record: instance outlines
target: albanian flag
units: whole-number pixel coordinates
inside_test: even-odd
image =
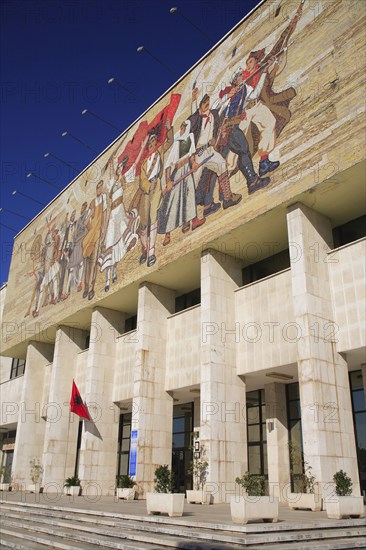
[[[82,399],[79,391],[73,379],[71,398],[70,399],[70,411],[85,419],[90,420],[90,416],[86,407]]]
[[[157,134],[158,147],[165,141],[167,132],[166,125],[167,119],[172,124],[174,116],[177,110],[181,96],[180,94],[172,94],[170,98],[170,102],[160,111],[150,123],[146,121],[142,121],[139,125],[132,139],[127,144],[125,148],[118,158],[119,163],[127,156],[128,160],[124,168],[123,173],[127,172],[136,161],[140,153],[144,141],[147,135],[153,130]],[[136,166],[136,176],[139,176],[140,172],[141,166],[146,156],[145,150],[140,156],[139,160]]]

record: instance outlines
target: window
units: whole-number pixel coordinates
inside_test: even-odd
[[[266,410],[264,394],[264,390],[259,390],[248,392],[246,396],[247,402],[247,428],[248,450],[248,469],[251,474],[260,475],[267,477],[268,473],[267,447],[266,434]]]
[[[16,432],[16,430],[10,430],[3,435],[2,441],[2,445],[8,445],[15,444]]]
[[[336,248],[352,242],[357,240],[366,236],[366,214],[345,224],[333,228],[333,233],[334,247]]]
[[[80,452],[82,436],[82,431],[83,421],[81,420],[79,421],[78,432],[77,441],[76,452],[76,456],[74,474],[76,476],[78,475],[79,465],[80,456]]]
[[[363,385],[362,370],[351,372],[349,376],[350,378],[350,385],[352,400],[352,404],[355,436],[359,471],[361,490],[364,494],[366,490],[366,408]]]
[[[16,430],[11,430],[4,433],[0,434],[0,469],[2,473],[2,479],[0,475],[0,482],[5,483],[11,483],[11,474],[13,458],[14,454],[14,450],[16,435]]]
[[[14,358],[13,357],[12,363],[10,376],[10,380],[18,377],[24,375],[25,367],[25,363],[26,363],[24,359]]]
[[[281,271],[290,267],[289,249],[286,250],[253,264],[246,267],[242,270],[242,282],[244,286],[251,283],[262,279],[273,274]]]
[[[303,456],[302,430],[301,419],[301,410],[299,390],[299,384],[296,383],[286,385],[287,415],[288,419],[289,441],[290,466],[291,476],[291,490],[295,492],[303,492],[304,461]]]
[[[129,414],[120,414],[119,427],[118,443],[117,460],[117,477],[123,475],[129,475],[129,462],[131,430],[132,414],[128,413]]]
[[[130,317],[125,320],[125,326],[124,333],[129,332],[136,329],[137,327],[137,315],[135,315]]]
[[[199,304],[200,304],[201,300],[200,287],[190,292],[177,297],[175,301],[175,311],[176,313]]]
[[[89,349],[90,345],[90,332],[86,335],[85,339],[84,350]]]
[[[2,480],[0,477],[0,481],[3,483],[11,483],[11,473],[14,454],[14,450],[10,450],[6,451],[3,451],[2,456],[2,465],[1,463],[2,471]]]

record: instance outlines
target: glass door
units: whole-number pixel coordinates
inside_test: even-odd
[[[192,449],[193,425],[193,402],[186,404],[173,406],[173,438],[172,461],[172,468],[175,478],[175,491],[182,493],[193,488],[192,474],[190,472],[191,464],[193,456]]]

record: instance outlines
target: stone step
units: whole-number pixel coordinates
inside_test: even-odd
[[[21,534],[18,532],[15,536],[14,531],[8,532],[5,529],[4,533],[6,540],[0,537],[0,548],[9,548],[15,550],[40,550],[40,545],[45,548],[60,548],[50,539],[43,539],[39,536],[35,537],[31,537],[35,542],[26,539],[25,537],[29,537],[29,534]],[[324,544],[314,546],[310,545],[305,546],[307,550],[314,550],[318,549],[325,550],[338,550],[356,548],[365,548],[365,541],[361,541],[356,546],[352,544],[346,539],[339,539],[336,543]],[[300,543],[295,545],[291,544],[290,546],[287,544],[274,545],[270,548],[281,550],[281,549],[294,550],[304,550],[304,544]],[[80,550],[92,550],[90,543],[82,545],[79,541],[78,546],[66,545],[69,550],[75,549]],[[144,545],[134,546],[129,545],[128,548],[150,550],[162,550],[160,546],[148,546]],[[251,546],[251,550],[263,550],[263,545],[255,546]],[[97,549],[102,549],[106,547],[98,545]],[[207,544],[203,549],[208,550]],[[128,546],[123,546],[126,550]]]
[[[124,541],[122,544],[105,546],[101,540],[93,544],[90,539],[86,544],[78,540],[77,547],[70,543],[58,542],[53,532],[46,538],[39,535],[31,535],[27,529],[21,529],[18,527],[9,531],[6,529],[2,529],[2,534],[7,537],[5,541],[3,537],[1,541],[2,547],[23,550],[39,550],[40,546],[47,547],[58,548],[62,550],[93,550],[93,548],[103,549],[110,548],[117,548],[125,550],[161,550],[166,547],[159,539],[159,545],[151,544],[132,543]],[[299,543],[291,544],[285,543],[276,543],[269,547],[275,550],[304,550],[305,547],[308,550],[339,550],[355,548],[365,548],[365,539],[356,542],[356,544],[348,539],[341,538],[336,541],[323,541],[318,545]],[[212,550],[213,546],[205,542],[201,544],[190,544],[190,550]],[[263,544],[251,546],[251,550],[263,550]],[[178,542],[174,547],[177,548],[187,548]],[[216,548],[224,549],[226,546],[216,546]],[[21,544],[17,542],[17,537],[22,541]],[[232,546],[229,548],[233,549],[236,547]]]
[[[153,515],[153,516],[141,515],[141,512],[135,515],[109,511],[103,511],[85,508],[74,508],[70,506],[54,506],[16,501],[0,501],[3,506],[15,506],[14,509],[19,510],[19,506],[30,511],[41,510],[56,512],[58,511],[73,514],[80,514],[91,517],[104,518],[134,521],[144,524],[150,524],[167,525],[191,528],[193,526],[198,529],[234,533],[238,532],[244,534],[270,532],[297,531],[300,529],[304,531],[319,529],[341,528],[353,526],[365,526],[365,519],[359,519],[327,520],[323,518],[319,518],[315,515],[314,519],[309,520],[309,515],[313,516],[312,512],[303,513],[300,511],[295,513],[297,522],[293,521],[281,520],[277,523],[271,523],[265,524],[259,521],[245,525],[236,525],[226,520],[226,523],[217,523],[200,521],[195,517],[189,518],[185,515],[179,518],[170,518],[166,516]]]
[[[125,541],[121,543],[110,543],[107,536],[104,541],[102,536],[94,539],[91,537],[83,537],[65,532],[56,532],[48,530],[42,530],[42,532],[48,532],[48,536],[39,534],[38,530],[34,530],[27,527],[12,526],[11,530],[2,527],[1,532],[1,545],[7,548],[28,549],[35,549],[39,550],[41,545],[46,548],[56,548],[62,550],[101,550],[105,549],[130,550],[161,550],[160,541],[158,547],[156,544]],[[65,542],[68,538],[69,542]],[[17,542],[19,539],[21,543]]]
[[[322,541],[318,544],[300,542],[298,543],[279,543],[273,544],[267,547],[273,550],[342,550],[354,550],[360,548],[366,548],[365,537],[361,540],[355,542],[345,538],[341,538],[334,541]],[[251,550],[263,550],[263,545],[256,545],[254,546],[250,546]]]
[[[101,532],[101,525],[109,527],[109,531],[103,531],[111,533],[111,528],[119,528],[127,532],[132,531],[155,533],[184,537],[202,539],[230,544],[251,545],[260,543],[264,544],[280,542],[293,542],[305,540],[311,540],[334,539],[342,537],[361,537],[366,533],[362,526],[348,526],[343,528],[335,527],[326,529],[308,529],[304,531],[290,532],[282,531],[278,533],[264,533],[252,534],[247,533],[245,537],[241,533],[220,534],[212,530],[199,531],[194,525],[189,528],[183,527],[180,523],[174,526],[168,526],[150,523],[146,525],[136,517],[132,520],[119,521],[112,518],[93,516],[77,513],[78,523],[77,528],[80,528],[80,523],[88,524],[83,530],[90,530],[89,525],[97,523],[96,532]],[[42,510],[32,509],[32,519],[27,508],[27,520],[42,522],[54,525],[64,525],[56,522],[54,518],[75,521],[75,514],[51,510]],[[6,516],[21,519],[19,507],[15,506],[3,506],[3,510],[7,509]]]
[[[62,550],[86,550],[91,547],[84,544],[75,546],[71,544],[51,539],[52,535],[51,534],[47,537],[43,537],[37,534],[32,534],[27,527],[23,528],[20,526],[11,526],[11,529],[4,528],[7,524],[2,521],[1,536],[1,544],[11,548],[40,548],[40,545],[47,547],[56,548]],[[15,541],[22,541],[20,542]]]
[[[144,535],[134,531],[122,532],[119,528],[115,530],[102,530],[97,527],[93,528],[89,527],[82,528],[78,525],[67,522],[63,525],[38,521],[30,522],[28,517],[21,521],[2,520],[2,525],[12,529],[22,529],[26,532],[48,534],[52,537],[52,541],[58,538],[85,543],[91,548],[95,546],[120,550],[130,550],[160,548],[179,548],[187,550],[200,550],[204,548],[209,548],[209,550],[233,550],[241,548],[237,545],[218,543],[203,543],[192,539],[188,541],[183,540],[178,536],[172,536],[161,534],[153,536],[151,533]],[[39,534],[35,539],[42,538]],[[69,547],[73,549],[79,547],[79,543],[77,547]],[[57,546],[57,548],[64,548],[64,546]],[[70,548],[66,545],[67,550]],[[123,542],[119,542],[122,538]],[[34,537],[30,540],[35,540]]]
[[[357,527],[340,529],[339,528],[323,530],[315,529],[308,532],[295,532],[277,534],[273,533],[265,534],[247,535],[244,539],[240,534],[236,533],[231,536],[227,535],[220,535],[212,531],[208,530],[204,532],[199,531],[193,526],[189,529],[179,526],[173,527],[168,527],[156,525],[144,525],[137,521],[119,521],[100,518],[95,519],[78,513],[78,523],[75,527],[69,522],[75,520],[75,514],[69,514],[56,511],[47,511],[32,510],[32,515],[27,512],[27,520],[50,525],[63,526],[67,525],[70,528],[80,529],[80,523],[88,524],[82,530],[90,530],[89,524],[94,524],[97,520],[98,526],[106,526],[110,528],[107,532],[112,533],[115,528],[122,529],[126,532],[131,531],[158,533],[169,535],[176,535],[219,542],[235,544],[246,544],[246,545],[275,543],[278,542],[308,540],[336,539],[342,536],[353,537],[362,537],[366,531],[361,527]],[[16,519],[22,519],[22,516],[15,507],[9,507],[4,517]],[[55,518],[66,521],[56,521]],[[99,527],[97,532],[102,532]]]
[[[327,523],[327,529],[320,529],[317,523],[312,526],[297,526],[297,531],[293,529],[293,525],[282,525],[280,532],[267,529],[277,524],[260,524],[245,526],[232,526],[241,530],[229,533],[225,524],[226,532],[218,532],[219,525],[205,524],[205,530],[197,530],[197,523],[175,521],[170,518],[131,516],[124,520],[120,520],[121,514],[57,507],[48,507],[36,504],[11,503],[2,505],[4,521],[13,528],[21,524],[25,530],[49,533],[51,526],[53,535],[91,544],[104,545],[109,548],[127,548],[127,539],[134,544],[131,548],[152,548],[151,544],[158,545],[157,548],[170,547],[190,549],[209,548],[221,550],[250,546],[251,550],[267,544],[272,548],[281,548],[292,549],[303,548],[306,541],[306,548],[322,549],[345,548],[365,548],[365,534],[364,521],[356,520]],[[242,530],[249,527],[255,527],[257,532]],[[125,541],[121,547],[117,540],[122,537]],[[63,532],[63,528],[68,530]]]
[[[24,539],[20,539],[16,537],[11,534],[5,533],[6,539],[0,534],[0,549],[7,548],[15,550],[40,550],[39,543],[28,541]],[[43,547],[46,549],[51,547],[48,545]]]

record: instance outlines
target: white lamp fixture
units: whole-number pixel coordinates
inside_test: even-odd
[[[43,155],[45,159],[46,158],[50,157],[50,156],[54,158],[58,161],[72,169],[76,171],[78,171],[78,169],[74,166],[73,166],[62,159],[56,156],[56,155],[51,152],[47,152]]]
[[[61,134],[63,138],[64,137],[69,136],[90,150],[95,153],[99,153],[98,152],[82,140],[74,135],[68,131],[65,131]]]
[[[88,109],[83,109],[81,112],[82,115],[89,114],[100,120],[106,124],[110,126],[119,132],[122,132],[122,130],[114,125],[110,122],[99,115]]]
[[[36,199],[18,190],[15,190],[11,192],[14,197],[17,193],[18,194],[42,206],[43,207],[47,206],[43,203],[42,203]]]
[[[139,46],[138,46],[136,50],[138,53],[145,52],[149,55],[157,62],[177,78],[178,78],[179,75],[172,69],[162,61],[155,55],[143,45]]]
[[[38,179],[43,182],[44,182],[60,191],[62,189],[51,182],[36,174],[32,172],[30,172],[25,176],[28,178],[32,177],[32,176]]]
[[[116,79],[116,78],[112,77],[106,82],[109,84],[114,84],[121,88],[122,89],[127,93],[133,97],[144,103],[148,103],[148,101],[141,97],[125,85],[120,82]],[[139,49],[136,50],[139,51]]]
[[[31,221],[30,219],[23,215],[18,213],[11,210],[9,210],[3,207],[0,207],[0,212],[4,211],[9,213],[20,217],[26,220],[27,221]]]
[[[265,376],[268,377],[272,378],[286,381],[291,380],[293,380],[293,376],[282,373],[274,372],[270,372],[272,373],[266,373]]]

